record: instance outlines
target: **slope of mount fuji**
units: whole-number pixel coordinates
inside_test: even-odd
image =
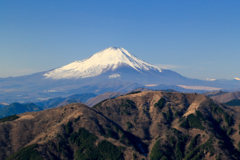
[[[136,71],[141,73],[141,72],[153,70],[154,71],[161,72],[161,70],[156,67],[145,62],[139,59],[131,54],[126,50],[124,48],[110,47],[106,49],[95,54],[89,58],[81,61],[76,61],[67,65],[44,74],[47,78],[58,79],[84,78],[97,76],[108,71],[113,71],[119,68],[124,67],[130,67]],[[109,75],[109,78],[115,78],[120,76],[120,74],[116,73],[112,75]]]

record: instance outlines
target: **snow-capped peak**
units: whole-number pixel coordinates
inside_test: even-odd
[[[95,54],[89,58],[81,61],[77,61],[51,71],[45,74],[46,78],[59,79],[80,78],[94,77],[103,73],[110,70],[114,71],[116,69],[121,66],[129,66],[138,71],[138,72],[152,70],[156,70],[160,72],[162,70],[155,66],[149,64],[139,59],[131,54],[126,50],[124,48],[116,47],[110,47],[106,49],[99,52]]]

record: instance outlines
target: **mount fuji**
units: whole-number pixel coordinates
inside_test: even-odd
[[[76,61],[67,65],[44,74],[47,78],[58,79],[84,78],[90,77],[94,77],[107,72],[109,71],[116,72],[116,74],[108,76],[113,78],[118,77],[120,76],[118,72],[119,68],[129,67],[130,68],[140,73],[149,72],[161,72],[161,69],[160,69],[141,60],[129,53],[128,51],[123,48],[111,47],[108,48],[95,54],[89,58],[81,61]]]
[[[84,60],[80,61],[76,61],[62,67],[47,72],[43,75],[46,79],[51,80],[83,80],[87,78],[89,82],[97,80],[98,82],[102,81],[105,82],[108,80],[117,80],[125,82],[127,81],[133,82],[137,82],[146,85],[154,83],[155,84],[177,84],[177,80],[179,84],[185,84],[184,82],[188,79],[175,72],[168,70],[161,69],[155,66],[141,60],[135,56],[131,54],[123,48],[119,47],[110,47],[104,50],[103,50]]]
[[[117,47],[110,47],[97,53],[86,59],[79,61],[75,61],[62,67],[29,75],[17,77],[0,78],[0,102],[11,103],[16,101],[19,102],[24,102],[35,101],[60,96],[68,96],[72,94],[87,93],[101,94],[107,92],[111,92],[115,91],[120,92],[126,92],[141,87],[153,87],[150,89],[176,89],[182,91],[180,87],[187,86],[200,86],[224,88],[235,88],[240,87],[240,81],[236,80],[227,81],[206,81],[188,78],[181,75],[171,70],[161,69],[142,60],[131,54],[123,48]]]

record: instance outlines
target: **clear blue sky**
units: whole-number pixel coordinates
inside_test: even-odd
[[[223,0],[190,0],[186,1],[172,0],[154,0],[150,1],[144,0],[131,1],[127,0],[105,0],[97,1],[75,0],[40,0],[36,1],[30,0],[0,0],[0,77],[16,76],[29,74],[35,72],[44,71],[63,66],[76,60],[81,60],[86,58],[99,51],[111,46],[122,47],[139,58],[151,64],[162,66],[170,69],[188,77],[202,79],[210,78],[215,79],[232,79],[240,76],[240,0],[234,0],[229,1]]]

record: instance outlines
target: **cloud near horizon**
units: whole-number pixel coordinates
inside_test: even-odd
[[[189,68],[186,66],[179,66],[167,64],[155,64],[155,66],[156,66],[163,69],[170,69],[183,68]]]

